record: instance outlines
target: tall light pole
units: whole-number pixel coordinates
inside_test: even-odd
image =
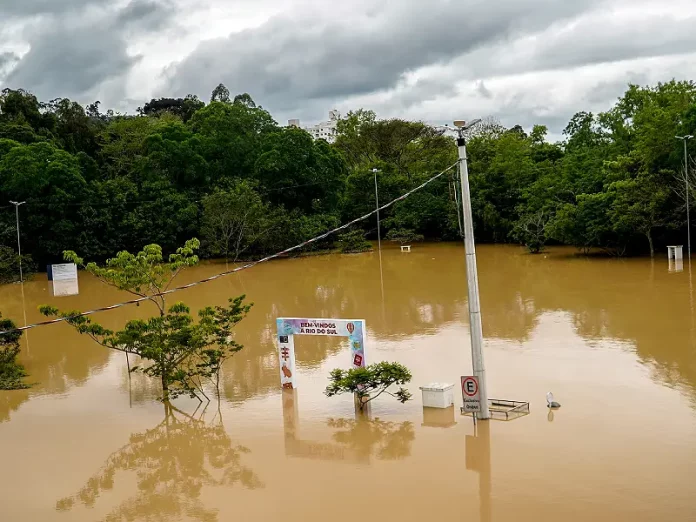
[[[381,256],[381,233],[380,222],[379,207],[378,190],[377,177],[377,173],[380,172],[378,168],[373,168],[372,171],[374,175],[375,194],[376,202],[377,229],[378,235],[378,248]]]
[[[377,177],[377,173],[381,172],[377,168],[373,168],[372,171],[374,175],[376,206],[377,225],[378,239],[378,251],[380,267],[380,275],[381,293],[382,301],[383,323],[385,320],[385,311],[384,292],[383,271],[382,264],[381,241],[381,230],[379,208],[378,190]]]
[[[18,210],[20,206],[26,203],[26,201],[19,202],[11,201],[9,202],[14,205],[16,210],[16,226],[17,234],[18,254],[20,277],[20,282],[23,282],[22,262],[21,257],[21,247],[20,238],[19,221],[19,217]]]
[[[477,267],[469,182],[466,149],[465,132],[480,122],[482,120],[478,119],[468,123],[462,120],[453,121],[458,133],[457,143],[459,158],[459,166],[463,212],[464,241],[465,245],[468,293],[468,301],[470,320],[470,329],[473,371],[478,380],[480,393],[481,409],[479,419],[490,419],[483,349],[482,323],[481,319]]]
[[[685,178],[686,200],[687,226],[687,248],[688,252],[689,260],[691,260],[691,252],[690,229],[690,215],[689,192],[690,188],[688,172],[688,162],[687,141],[693,138],[693,135],[686,135],[684,136],[676,136],[676,138],[682,140],[684,145],[684,167],[685,169],[684,174]]]

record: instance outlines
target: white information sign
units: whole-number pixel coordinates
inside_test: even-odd
[[[281,386],[287,389],[296,389],[295,372],[294,335],[314,335],[347,337],[350,342],[352,368],[365,367],[365,349],[364,345],[365,329],[365,320],[329,319],[285,318],[277,318],[277,337],[280,368]]]
[[[79,288],[77,279],[73,280],[63,280],[51,281],[51,287],[52,295],[58,297],[77,295],[79,294]]]
[[[52,279],[54,281],[59,281],[78,280],[77,267],[74,263],[66,263],[64,264],[57,264],[51,265]]]
[[[480,393],[478,378],[474,376],[461,376],[461,383],[463,403],[464,412],[481,412]]]
[[[63,296],[78,295],[79,293],[77,265],[73,263],[65,263],[63,264],[55,264],[49,266],[49,272],[48,276],[50,283],[52,295],[57,296]]]

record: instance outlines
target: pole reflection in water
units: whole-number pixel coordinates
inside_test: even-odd
[[[379,253],[380,277],[381,297],[382,319],[382,328],[386,327],[386,313],[385,304],[384,281],[383,269],[382,252],[380,246]]]
[[[22,307],[24,323],[24,326],[27,326],[28,322],[27,321],[26,306],[24,286],[24,281],[20,282],[21,287],[22,303]],[[26,343],[27,355],[30,355],[29,331],[26,331],[24,336]]]
[[[696,348],[696,343],[694,343],[694,334],[696,330],[695,325],[694,306],[693,287],[692,272],[692,268],[691,257],[689,257],[688,265],[689,275],[689,291],[690,313],[690,319],[691,325],[690,334],[690,338],[692,350]]]
[[[490,429],[491,421],[479,421],[474,426],[474,436],[466,435],[466,470],[475,471],[479,474],[479,500],[480,522],[491,522],[491,492],[492,488],[491,479]]]
[[[248,489],[260,488],[264,485],[251,469],[243,465],[242,456],[250,452],[247,448],[234,445],[225,430],[220,412],[216,414],[211,424],[204,421],[205,410],[199,415],[188,415],[170,404],[164,403],[164,418],[157,426],[142,433],[132,433],[129,443],[112,454],[101,469],[87,481],[86,485],[75,494],[57,501],[56,506],[57,511],[67,511],[75,509],[78,502],[89,508],[93,508],[103,493],[114,489],[119,472],[136,472],[138,493],[115,507],[103,520],[150,520],[155,515],[169,518],[187,516],[199,521],[212,522],[218,520],[216,509],[208,509],[200,497],[202,486],[231,486],[239,484]]]
[[[415,438],[414,426],[411,422],[396,423],[371,418],[369,413],[356,412],[355,419],[328,419],[327,426],[333,430],[332,438],[333,442],[320,442],[301,439],[299,435],[299,420],[297,402],[297,390],[284,389],[282,393],[285,451],[286,456],[320,460],[355,462],[369,464],[373,456],[378,460],[398,460],[410,456],[412,443]]]

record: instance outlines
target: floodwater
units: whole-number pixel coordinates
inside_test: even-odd
[[[142,376],[127,377],[125,355],[101,348],[63,324],[33,329],[24,336],[22,359],[34,384],[30,390],[0,393],[0,519],[4,521],[224,521],[353,522],[357,517],[388,521],[460,520],[503,521],[630,521],[696,520],[696,326],[688,263],[681,272],[670,272],[667,259],[587,259],[559,247],[537,257],[508,246],[480,246],[478,252],[485,351],[490,394],[495,398],[530,401],[531,414],[512,421],[478,422],[458,414],[461,397],[455,393],[456,410],[423,411],[418,387],[430,382],[456,382],[471,371],[463,246],[450,244],[417,245],[409,255],[389,246],[383,253],[382,275],[378,254],[312,257],[274,262],[175,294],[193,308],[225,303],[228,297],[243,293],[256,304],[235,335],[246,347],[225,366],[221,399],[204,408],[189,399],[178,399],[169,408],[156,401],[158,384]],[[412,369],[414,400],[404,405],[384,396],[373,403],[369,418],[356,417],[350,396],[327,398],[322,394],[330,369],[350,365],[348,345],[332,337],[296,338],[298,388],[282,393],[274,344],[276,317],[364,318],[367,326],[366,362],[399,361]],[[52,298],[44,274],[25,284],[0,287],[0,310],[19,323],[41,321],[36,306],[51,302],[65,309],[85,309],[119,302],[128,296],[80,273],[80,296]],[[149,304],[101,313],[94,317],[110,329],[154,312]],[[181,274],[181,284],[224,270],[224,264],[206,264]],[[545,392],[552,391],[562,408],[550,414],[545,405]]]

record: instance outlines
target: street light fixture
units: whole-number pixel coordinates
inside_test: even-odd
[[[460,177],[463,212],[464,238],[466,257],[469,314],[473,372],[478,379],[480,394],[480,419],[489,419],[490,415],[483,352],[483,341],[478,282],[477,266],[474,235],[467,161],[465,133],[480,122],[480,118],[469,122],[462,120],[455,120],[454,125],[457,129],[458,136],[457,141],[460,169]]]
[[[683,136],[676,136],[676,138],[682,140],[684,145],[684,174],[685,178],[686,200],[687,224],[687,246],[689,261],[691,258],[691,249],[690,226],[690,210],[689,193],[690,187],[688,171],[688,160],[687,141],[693,138],[693,135],[687,135]]]
[[[22,268],[21,249],[20,237],[19,222],[19,217],[18,210],[20,206],[26,203],[26,201],[19,202],[11,201],[9,202],[14,205],[16,210],[16,224],[17,236],[18,252],[18,256],[20,276],[20,282],[23,282],[23,274]]]

